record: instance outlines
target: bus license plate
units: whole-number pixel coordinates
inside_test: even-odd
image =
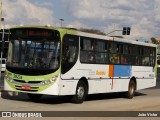
[[[28,86],[23,85],[22,88],[24,90],[30,90],[31,88],[32,87]]]

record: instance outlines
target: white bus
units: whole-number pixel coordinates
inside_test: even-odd
[[[83,32],[76,30],[64,28],[42,27],[37,27],[28,26],[24,27],[10,28],[10,34],[11,32],[9,43],[8,57],[6,66],[5,85],[4,87],[6,91],[12,91],[23,92],[27,93],[29,97],[33,100],[38,100],[43,94],[60,96],[65,95],[71,95],[73,103],[82,103],[85,99],[88,94],[93,94],[117,92],[121,92],[125,93],[128,98],[133,98],[136,89],[138,90],[156,86],[156,45],[149,43],[144,43],[136,41],[128,40],[117,38],[110,37]]]

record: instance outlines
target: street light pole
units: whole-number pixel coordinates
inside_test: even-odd
[[[2,20],[3,22],[2,13],[2,0],[0,0],[0,29],[2,29]]]
[[[62,26],[62,22],[65,20],[63,19],[59,19],[61,22],[61,28]]]
[[[2,27],[2,20],[3,22],[4,18],[2,18],[2,0],[0,0],[0,31],[1,29],[2,31],[1,35],[2,33],[2,39],[1,37],[2,43],[3,45],[4,40],[3,42],[4,38],[4,30]],[[0,76],[1,78],[2,65],[3,51],[0,51]],[[2,47],[1,45],[0,47]],[[2,29],[3,29],[3,30],[2,30]]]
[[[2,28],[2,0],[0,0],[0,31]],[[2,51],[0,51],[0,81],[2,77],[1,76],[2,64]],[[1,45],[0,47],[2,47]],[[1,39],[2,39],[2,38],[1,37]]]
[[[111,32],[106,34],[107,35],[108,35],[117,31],[124,31],[122,30],[115,30]]]

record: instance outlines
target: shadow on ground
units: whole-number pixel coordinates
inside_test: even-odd
[[[71,103],[71,96],[55,96],[47,95],[43,95],[42,98],[37,101],[36,102],[36,103],[49,104],[56,104]],[[125,94],[117,93],[107,93],[105,94],[100,94],[88,95],[85,101],[92,101],[103,100],[118,99],[122,98],[123,99],[127,99],[129,98],[125,98],[124,95]],[[3,91],[1,94],[1,96],[3,99],[12,100],[18,101],[29,102],[34,102],[36,101],[31,101],[28,97],[26,93],[22,93],[10,92]],[[135,98],[136,97],[142,96],[147,95],[139,92],[136,92],[135,94]]]

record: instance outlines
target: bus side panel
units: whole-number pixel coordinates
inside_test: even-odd
[[[107,79],[96,79],[92,80],[88,80],[89,84],[89,94],[103,93],[106,93],[107,91],[107,87],[109,87],[111,82],[111,80]]]
[[[127,91],[128,89],[128,87],[129,79],[119,79],[119,78],[117,79],[113,78],[115,79],[111,79],[107,78],[109,79],[102,79],[88,80],[89,84],[89,94],[104,93],[118,92]]]
[[[72,69],[71,69],[66,73],[60,76],[65,80],[62,80],[62,83],[67,86],[65,87],[68,89],[63,88],[63,90],[61,90],[61,94],[67,94],[67,93],[71,94],[75,94],[77,84],[79,80],[83,77],[87,79],[89,85],[89,89],[88,93],[91,94],[98,93],[117,92],[129,91],[128,90],[128,86],[131,78],[134,77],[136,78],[137,86],[137,90],[155,86],[156,82],[155,78],[154,77],[154,71],[153,67],[135,66],[115,65],[109,66],[111,65],[106,65],[86,64],[81,64],[79,60],[78,60]]]
[[[111,87],[106,90],[109,92],[121,92],[128,91],[129,78],[114,78],[112,81]]]
[[[59,95],[75,95],[77,84],[79,80],[71,80],[67,79],[69,80],[61,80],[59,86],[59,91],[60,89]]]
[[[88,93],[90,94],[103,93],[112,92],[127,91],[128,89],[128,85],[130,80],[130,76],[126,77],[129,74],[126,74],[126,71],[128,67],[119,67],[121,66],[114,67],[116,68],[115,71],[112,69],[110,68],[113,68],[108,65],[104,65],[88,64],[81,64],[78,60],[77,62],[72,69],[71,69],[66,73],[61,75],[62,80],[60,85],[61,89],[60,87],[61,92],[60,93],[61,95],[65,95],[70,94],[68,95],[75,94],[76,88],[77,85],[79,80],[82,78],[86,78],[86,79],[88,82],[89,89]],[[121,71],[123,70],[122,74],[119,77],[118,75],[118,71]],[[122,68],[119,70],[118,67]],[[114,77],[114,75],[115,73],[116,77]],[[112,76],[109,75],[113,74],[112,75]],[[61,86],[66,86],[64,87]]]
[[[115,92],[120,92],[127,91],[128,89],[129,79],[93,79],[95,80],[92,79],[88,80],[89,88],[88,94],[106,93]],[[60,95],[74,95],[76,91],[76,87],[78,83],[79,80],[62,80],[60,86]]]
[[[123,77],[128,77],[128,79],[131,75],[132,66],[126,65],[114,65],[114,77],[125,78]]]
[[[156,79],[154,71],[154,68],[152,67],[139,66],[135,66],[133,67],[132,68],[132,77],[133,75],[136,79],[137,83],[137,90],[138,90],[142,89],[156,86]]]
[[[154,79],[137,79],[137,90],[143,89],[153,87],[157,86],[156,85],[156,78],[152,78]]]
[[[78,85],[78,81],[82,78],[84,78],[86,79],[88,83],[89,89],[88,93],[90,94],[97,93],[102,93],[107,92],[107,86],[111,84],[111,80],[109,79],[108,78],[108,65],[103,65],[87,64],[81,64],[78,60],[77,62],[72,69],[71,69],[66,73],[61,75],[62,80],[61,82],[61,86],[63,86],[63,84],[68,86],[69,87],[65,87],[68,88],[67,90],[66,92],[65,88],[62,90],[61,91],[61,95],[62,93],[67,94],[67,91],[69,92],[71,94],[75,94],[77,83]]]

